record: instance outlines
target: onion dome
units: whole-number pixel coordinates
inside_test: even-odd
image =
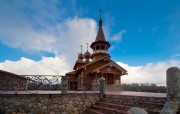
[[[84,55],[81,53],[78,55],[78,59],[82,60],[83,58],[84,60]]]
[[[91,53],[87,51],[87,52],[84,53],[84,58],[88,58],[88,60],[91,56]]]

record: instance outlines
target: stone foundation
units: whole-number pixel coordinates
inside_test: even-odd
[[[78,114],[80,113],[86,109],[86,107],[90,107],[91,105],[97,103],[95,102],[99,101],[99,97],[98,94],[79,94],[63,95],[59,94],[57,95],[53,94],[51,95],[29,94],[25,95],[21,95],[17,94],[19,95],[0,95],[0,114]]]

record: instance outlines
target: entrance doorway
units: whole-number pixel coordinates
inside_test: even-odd
[[[77,90],[77,85],[79,84],[76,82],[70,82],[70,90]]]
[[[108,74],[107,77],[107,84],[113,84],[113,75],[112,74]]]

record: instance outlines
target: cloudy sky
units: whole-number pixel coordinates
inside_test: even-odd
[[[172,66],[180,67],[180,1],[178,0],[128,0],[124,1],[120,0],[73,0],[0,0],[0,69],[19,74],[49,74],[64,75],[66,72],[71,71],[74,64],[77,59],[77,53],[81,51],[79,45],[84,45],[83,52],[86,52],[86,43],[91,44],[95,39],[98,30],[99,8],[103,10],[102,16],[103,20],[103,27],[106,39],[110,42],[112,46],[109,50],[112,59],[127,70],[129,74],[125,76],[123,76],[122,83],[148,83],[165,84],[165,77],[166,69]]]

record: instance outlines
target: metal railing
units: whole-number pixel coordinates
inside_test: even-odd
[[[77,77],[78,76],[71,77],[56,75],[30,75],[12,76],[8,76],[0,75],[0,94],[4,93],[8,91],[13,91],[17,93],[17,92],[22,91],[30,91],[34,90],[39,91],[37,90],[50,91],[60,91],[65,94],[68,92],[66,91],[72,91],[70,87],[71,86],[71,82],[76,82],[76,90],[72,90],[75,92],[76,91],[85,91],[83,92],[90,91],[95,91],[99,90],[99,84],[95,83],[94,82],[91,77],[87,78]]]
[[[24,77],[28,78],[27,79],[27,89],[30,90],[59,90],[63,89],[62,86],[62,78],[65,76],[53,75],[32,75],[34,76],[30,75],[25,75]]]

